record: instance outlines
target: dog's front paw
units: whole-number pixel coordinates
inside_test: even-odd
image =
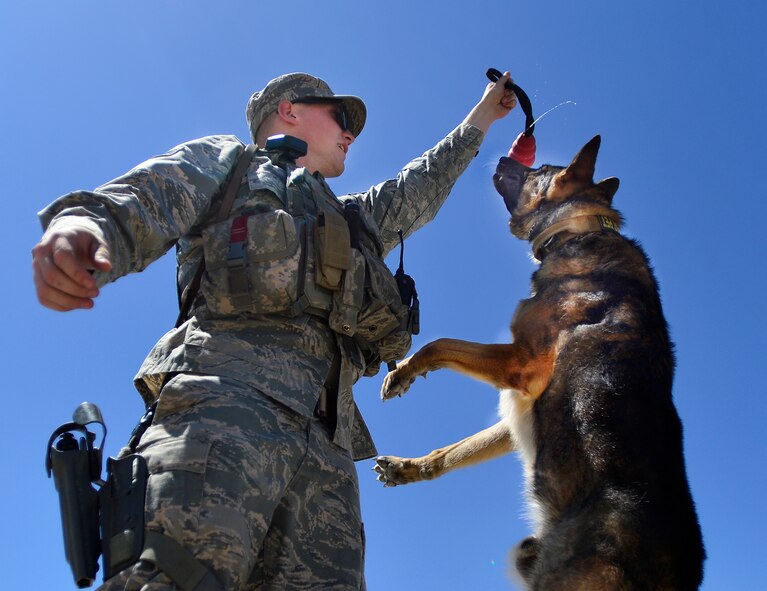
[[[407,392],[417,377],[421,375],[425,376],[428,371],[419,369],[421,364],[416,362],[413,355],[398,364],[396,369],[387,374],[382,385],[381,392],[381,399],[386,400],[399,396]]]
[[[409,388],[415,380],[415,376],[410,377],[403,375],[405,373],[398,368],[385,376],[381,391],[381,398],[384,400],[388,400],[398,396],[402,396]]]
[[[378,456],[375,461],[376,463],[373,469],[378,475],[377,480],[383,483],[385,487],[393,487],[398,485],[411,483],[426,479],[419,463],[415,459],[402,458],[394,456]]]

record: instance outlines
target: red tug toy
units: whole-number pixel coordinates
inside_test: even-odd
[[[532,167],[536,156],[536,142],[535,137],[531,135],[527,136],[524,132],[519,134],[513,143],[509,151],[508,156],[511,158],[528,167]]]

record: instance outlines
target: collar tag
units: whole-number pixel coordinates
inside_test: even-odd
[[[619,230],[618,226],[615,221],[608,217],[601,215],[597,216],[599,222],[602,227],[618,232]]]

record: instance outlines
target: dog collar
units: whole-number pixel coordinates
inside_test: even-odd
[[[532,251],[536,259],[540,261],[555,247],[562,244],[579,235],[592,232],[608,231],[619,232],[620,228],[619,223],[614,219],[604,215],[583,215],[571,217],[554,224],[539,234],[532,242]]]

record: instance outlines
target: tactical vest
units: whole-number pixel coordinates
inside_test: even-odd
[[[352,197],[340,202],[323,180],[289,164],[273,162],[265,151],[257,151],[251,167],[258,166],[258,173],[248,179],[248,192],[267,191],[275,198],[271,207],[237,211],[227,219],[202,229],[202,243],[206,269],[200,284],[201,299],[195,303],[195,315],[211,318],[229,318],[239,315],[275,314],[293,316],[309,314],[325,319],[331,329],[357,345],[365,358],[365,375],[376,375],[381,361],[389,362],[403,358],[411,346],[411,330],[408,307],[402,303],[396,280],[382,259],[384,248],[377,226],[365,207]]]

